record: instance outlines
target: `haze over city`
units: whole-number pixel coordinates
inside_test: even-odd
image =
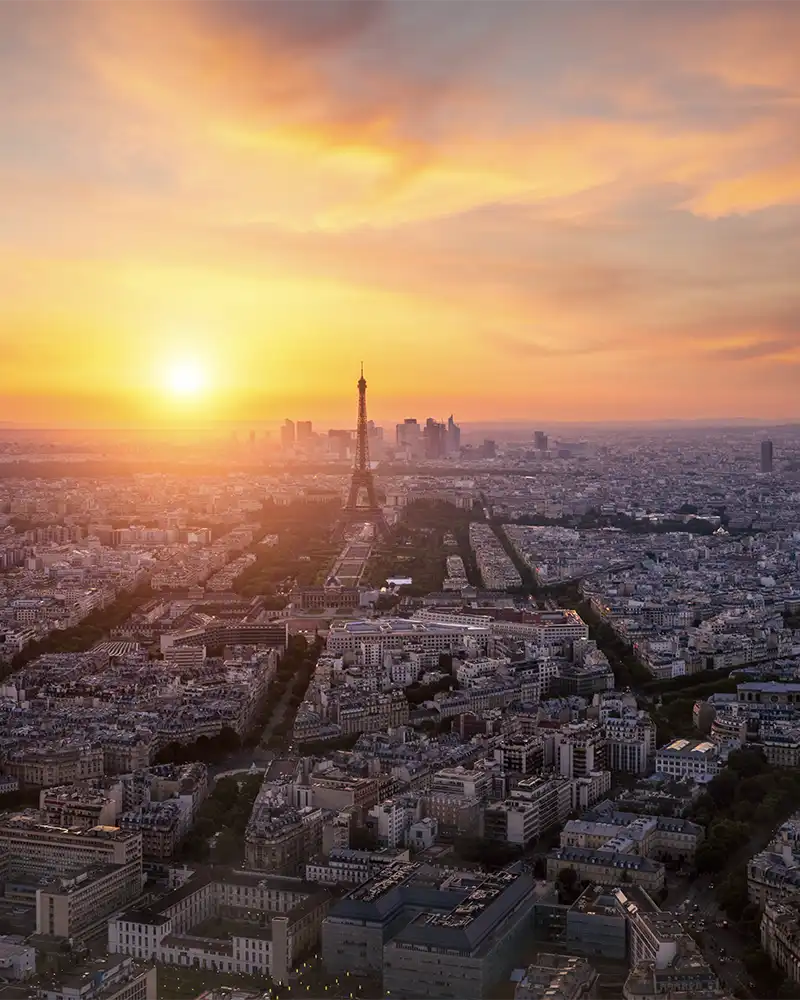
[[[405,0],[6,0],[0,3],[0,1000],[800,1000],[800,4]]]
[[[0,5],[0,343],[3,355],[0,419],[43,426],[146,425],[203,420],[278,420],[291,413],[337,422],[353,414],[348,386],[362,357],[371,376],[374,419],[393,422],[408,412],[439,412],[441,391],[462,420],[792,419],[798,417],[800,178],[797,150],[800,8],[795,4],[297,2],[43,3]]]

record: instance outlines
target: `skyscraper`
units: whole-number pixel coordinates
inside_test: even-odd
[[[350,430],[340,429],[329,429],[328,434],[328,450],[340,458],[347,458],[351,449],[353,435]]]
[[[460,448],[460,439],[461,431],[459,426],[455,422],[452,413],[448,419],[446,435],[446,453],[450,455],[458,455]]]
[[[313,428],[312,421],[298,421],[296,425],[296,440],[298,444],[307,442],[311,439],[313,432]]]
[[[396,443],[399,448],[407,448],[414,452],[418,449],[421,432],[420,426],[415,418],[406,418],[403,423],[396,425]]]
[[[547,451],[548,445],[548,435],[541,431],[535,431],[534,438],[534,443],[536,450],[544,452]]]
[[[283,450],[293,450],[295,443],[295,425],[293,421],[287,418],[281,428],[281,445]]]
[[[443,423],[438,422],[431,418],[427,418],[423,433],[425,444],[425,457],[429,459],[437,459],[445,455],[446,438],[447,426]]]
[[[773,444],[771,440],[764,440],[761,444],[761,473],[773,473]]]

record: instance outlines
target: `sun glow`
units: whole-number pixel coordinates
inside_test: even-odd
[[[166,373],[166,386],[169,392],[175,397],[188,398],[197,396],[205,391],[207,384],[206,371],[195,359],[181,359],[170,365]]]

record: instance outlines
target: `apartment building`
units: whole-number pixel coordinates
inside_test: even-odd
[[[577,611],[570,609],[555,609],[547,611],[538,611],[526,613],[522,622],[496,621],[492,622],[492,633],[499,636],[505,635],[528,639],[540,647],[558,646],[576,641],[589,639],[589,626],[583,621]]]
[[[570,723],[554,733],[554,748],[556,768],[561,775],[570,778],[579,778],[604,769],[605,765],[605,743],[601,727],[595,722]]]
[[[401,689],[391,691],[370,693],[357,696],[348,701],[340,700],[336,702],[335,722],[339,725],[342,735],[348,735],[369,732],[380,732],[409,723],[409,705]]]
[[[514,1000],[589,1000],[597,995],[598,975],[589,962],[578,956],[564,955],[538,954],[536,962],[527,967],[523,977],[515,987]]]
[[[760,930],[761,947],[775,967],[781,971],[793,983],[800,984],[800,910],[796,897],[784,901],[770,900],[766,902],[761,919]]]
[[[124,911],[108,923],[108,952],[166,964],[187,965],[223,973],[267,976],[282,984],[286,983],[297,957],[318,943],[321,924],[329,909],[330,895],[324,888],[298,879],[265,876],[261,873],[227,869],[202,869],[192,873],[188,880],[149,907]]]
[[[623,985],[622,994],[623,1000],[660,1000],[665,997],[671,1000],[733,1000],[732,995],[722,988],[716,975],[700,953],[692,948],[694,941],[686,935],[686,940],[679,952],[669,964],[660,969],[654,962],[641,962],[634,965]]]
[[[518,799],[508,799],[486,806],[483,813],[484,839],[525,848],[537,839],[541,833],[539,808],[537,803]]]
[[[179,802],[173,799],[161,802],[152,802],[141,805],[138,809],[126,812],[118,819],[119,826],[122,830],[135,831],[141,835],[143,857],[162,860],[171,858],[179,846],[185,834],[185,825],[183,821],[183,811]]]
[[[36,974],[36,949],[25,943],[25,938],[17,935],[0,935],[0,976],[7,980],[20,981],[28,979]]]
[[[393,997],[414,998],[433,997],[472,1000],[489,994],[496,983],[508,974],[524,941],[529,938],[531,915],[538,889],[530,876],[513,868],[492,874],[460,872],[415,864],[394,864],[335,903],[322,925],[322,956],[328,973],[382,974],[385,993]]]
[[[157,970],[152,966],[134,962],[130,957],[110,956],[98,960],[87,966],[80,966],[45,980],[37,991],[38,1000],[157,1000]]]
[[[99,937],[105,938],[108,915],[131,903],[141,894],[144,882],[141,861],[132,861],[122,865],[103,865],[93,866],[72,877],[57,877],[36,891],[36,933],[72,940],[89,942]]]
[[[794,896],[800,893],[800,852],[789,843],[777,844],[773,842],[766,849],[753,856],[747,863],[747,875],[748,899],[763,909],[769,901],[777,902]]]
[[[491,772],[487,770],[478,770],[461,766],[439,769],[434,773],[431,785],[431,795],[436,793],[455,795],[461,798],[475,798],[482,799],[488,794],[491,787]]]
[[[622,882],[640,886],[650,893],[658,892],[665,886],[665,870],[663,864],[636,855],[602,850],[568,847],[555,849],[547,855],[547,879],[554,882],[564,868],[574,869],[580,879],[600,884],[617,885]]]
[[[602,770],[593,772],[584,776],[573,779],[571,783],[573,804],[573,810],[583,812],[589,809],[608,795],[611,789],[611,771]]]
[[[602,723],[602,729],[605,740],[605,766],[614,771],[635,774],[647,774],[655,751],[656,731],[654,724],[647,713],[642,712],[634,715],[613,716],[605,718]]]
[[[560,837],[560,846],[604,850],[615,848],[618,853],[628,853],[659,860],[672,859],[684,861],[691,860],[704,836],[704,828],[685,819],[679,818],[599,811],[594,814],[588,812],[580,819],[570,820],[564,825]]]
[[[30,748],[9,753],[3,765],[4,771],[18,780],[21,786],[43,788],[77,783],[101,777],[104,773],[104,753],[101,747],[86,745],[70,745],[60,747]]]
[[[795,768],[800,766],[800,726],[789,723],[781,727],[762,728],[760,735],[760,745],[766,759],[773,767],[784,768]]]
[[[530,776],[519,781],[511,793],[511,798],[522,801],[527,801],[535,804],[539,811],[540,827],[543,832],[557,825],[563,824],[575,807],[574,799],[575,791],[573,782],[562,776],[545,777],[537,776]]]
[[[379,846],[395,849],[406,843],[407,831],[413,820],[417,818],[402,799],[387,799],[374,806],[370,811],[369,816],[375,827]],[[420,805],[418,799],[415,804]]]
[[[509,735],[502,738],[494,748],[494,758],[504,770],[520,773],[524,775],[539,774],[544,770],[546,758],[544,740],[538,736],[517,736]]]
[[[469,540],[483,584],[487,589],[500,591],[521,586],[522,581],[519,573],[490,525],[473,521],[469,527]]]
[[[452,652],[470,638],[482,644],[484,651],[490,635],[490,627],[472,624],[452,625],[415,619],[382,618],[373,620],[333,622],[328,633],[326,647],[329,654],[337,656],[356,652],[363,643],[378,644],[381,660],[385,652],[394,649],[403,649],[410,646],[419,648],[424,651],[443,652]]]
[[[456,791],[450,792],[433,788],[423,797],[422,804],[426,816],[433,819],[437,822],[440,838],[451,839],[456,836],[474,833],[479,830],[482,822],[482,798],[460,795]]]
[[[155,735],[144,736],[140,734],[121,731],[117,733],[105,733],[101,742],[104,761],[104,774],[128,774],[147,767],[157,752],[157,741]]]
[[[79,871],[96,864],[123,866],[133,862],[142,863],[142,841],[140,832],[121,830],[115,827],[74,828],[68,829],[49,826],[41,823],[37,814],[31,815],[23,813],[0,821],[0,849],[7,851],[9,871],[16,876],[20,874],[41,877],[57,875],[67,871]]]
[[[483,811],[484,837],[488,840],[526,847],[549,829],[564,822],[574,807],[574,793],[573,782],[563,778],[544,778],[536,776],[522,779],[506,799],[486,805]]]
[[[409,851],[405,849],[394,849],[386,848],[374,851],[355,850],[337,847],[330,850],[328,856],[315,859],[305,865],[305,881],[326,884],[344,884],[357,885],[367,881],[387,866],[399,862],[409,862]]]
[[[79,785],[57,786],[41,790],[39,801],[39,807],[43,820],[50,825],[61,827],[89,827],[114,825],[123,806],[124,794],[122,785],[119,781],[101,779]]]
[[[342,771],[332,769],[312,774],[309,779],[309,785],[312,791],[313,805],[318,808],[340,811],[354,808],[360,811],[368,810],[378,802],[379,783],[375,778],[354,777]]]
[[[680,780],[692,780],[696,782],[708,781],[723,768],[719,747],[710,742],[678,739],[659,749],[655,756],[655,768],[656,772],[665,774]]]
[[[208,795],[208,774],[206,766],[198,761],[182,765],[156,765],[148,769],[150,780],[150,791],[152,799],[158,802],[171,799],[177,800],[181,807],[181,831],[182,835],[188,832],[195,814]]]
[[[300,808],[290,805],[284,796],[269,789],[262,789],[254,804],[245,834],[245,849],[246,865],[249,869],[294,876],[302,873],[307,858],[320,852],[322,844],[323,818],[322,810],[308,806]]]
[[[611,895],[618,911],[625,916],[628,924],[629,958],[631,966],[644,962],[653,963],[657,969],[665,969],[683,952],[694,950],[694,942],[687,934],[681,922],[668,912],[661,911],[645,890],[638,886],[625,886],[612,890]]]

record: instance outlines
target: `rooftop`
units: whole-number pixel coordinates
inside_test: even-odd
[[[414,634],[451,633],[462,633],[465,629],[480,632],[486,632],[487,628],[477,625],[457,624],[434,622],[423,622],[399,618],[380,618],[382,619],[332,622],[329,631],[329,637],[344,632],[354,635],[394,634],[403,635]]]
[[[676,739],[662,748],[657,752],[667,752],[689,754],[694,753],[705,754],[711,751],[718,752],[718,748],[714,744],[707,741],[696,741],[684,739]]]
[[[620,871],[631,870],[646,872],[657,872],[662,869],[662,865],[647,858],[629,854],[622,854],[586,848],[563,847],[552,850],[548,853],[548,858],[560,861],[573,861],[619,869]]]
[[[535,962],[528,967],[523,978],[516,987],[515,996],[545,1000],[559,1000],[576,995],[576,989],[583,985],[584,989],[597,978],[597,974],[585,958],[569,955],[540,954]],[[580,995],[585,995],[582,989]]]

